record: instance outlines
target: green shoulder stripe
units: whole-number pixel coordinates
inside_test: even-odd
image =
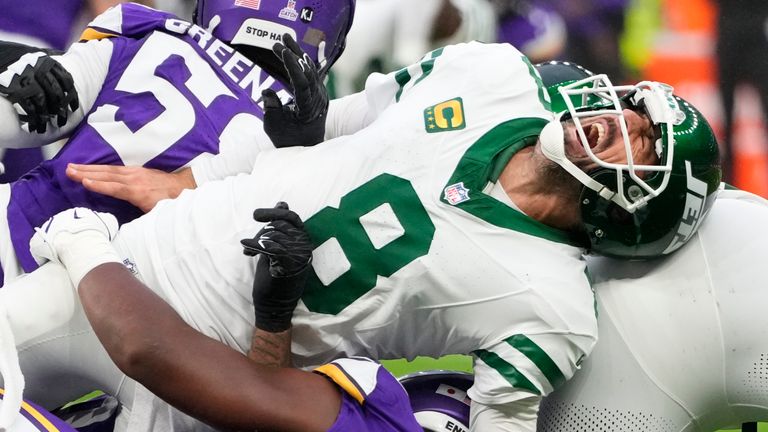
[[[506,339],[506,342],[523,354],[535,364],[541,371],[555,390],[567,380],[562,372],[549,355],[545,352],[534,342],[524,335],[518,334]]]
[[[532,382],[519,372],[519,370],[496,354],[486,350],[477,350],[473,353],[490,367],[491,367],[501,374],[503,378],[507,380],[513,387],[527,390],[539,396],[541,393]]]
[[[399,86],[399,88],[395,96],[396,102],[399,102],[401,96],[405,86],[411,79],[411,76],[407,69],[402,69],[395,74],[395,80]]]
[[[439,48],[426,55],[427,59],[422,61],[419,65],[420,67],[420,72],[417,76],[414,86],[430,75],[433,70],[436,59],[443,54],[444,48]],[[405,87],[414,77],[410,73],[407,68],[399,70],[395,75],[395,80],[399,86],[399,88],[395,96],[396,102],[399,102]]]

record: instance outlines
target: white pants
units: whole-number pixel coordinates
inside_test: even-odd
[[[3,270],[3,285],[15,279],[24,273],[16,256],[11,239],[7,216],[7,209],[11,193],[11,189],[10,184],[0,184],[0,264]]]
[[[66,270],[61,265],[49,263],[32,273],[22,276],[0,289],[0,300],[8,310],[9,321],[16,339],[21,367],[26,383],[25,398],[40,404],[48,409],[52,409],[97,389],[118,397],[122,404],[130,407],[133,397],[133,383],[114,364],[98,340],[88,321],[72,287]]]

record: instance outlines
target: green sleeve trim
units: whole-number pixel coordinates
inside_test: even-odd
[[[524,335],[518,334],[506,339],[506,342],[516,349],[528,358],[538,367],[547,379],[554,390],[562,385],[566,380],[565,376],[556,364],[547,353],[542,350],[537,344]]]
[[[486,350],[478,350],[473,352],[477,357],[489,366],[501,374],[503,378],[509,382],[513,387],[529,391],[537,395],[542,393],[536,388],[532,382],[519,372],[519,370],[496,354]]]
[[[411,76],[407,69],[402,69],[395,74],[395,80],[399,86],[399,88],[395,96],[396,102],[399,102],[401,96],[404,90],[404,86],[411,80]]]
[[[428,59],[423,61],[420,63],[421,73],[414,83],[414,86],[430,75],[434,68],[436,58],[443,54],[444,48],[439,48],[427,54]],[[405,87],[409,81],[413,78],[408,71],[406,67],[395,74],[395,80],[399,86],[399,88],[395,96],[396,102],[399,102]]]

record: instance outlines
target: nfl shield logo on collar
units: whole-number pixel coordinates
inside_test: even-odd
[[[455,206],[456,205],[469,200],[469,189],[465,188],[463,182],[447,186],[444,191],[444,199],[450,204]]]

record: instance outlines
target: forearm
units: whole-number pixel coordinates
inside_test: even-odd
[[[255,363],[270,367],[291,367],[290,349],[291,333],[290,329],[282,332],[274,333],[255,328],[248,356]]]
[[[212,407],[243,403],[238,398],[243,397],[241,377],[235,370],[251,370],[254,366],[245,356],[202,334],[187,325],[170,306],[145,286],[119,263],[99,265],[85,276],[79,285],[79,295],[87,316],[97,336],[116,365],[126,374],[174,406],[208,423],[220,426],[232,427],[225,415]],[[195,398],[188,395],[207,393],[207,398]]]
[[[340,403],[337,389],[326,380],[314,374],[293,369],[263,367],[236,351],[198,332],[186,324],[170,306],[135,278],[121,264],[109,263],[96,267],[84,277],[79,285],[79,295],[94,330],[109,354],[121,370],[171,405],[204,422],[226,430],[255,430],[316,431],[327,430],[336,417]],[[295,416],[297,410],[305,415]],[[190,396],[203,394],[207,397]]]
[[[118,263],[107,263],[95,267],[82,278],[78,288],[78,293],[86,314],[94,330],[107,351],[119,367],[130,375],[146,373],[138,369],[146,365],[141,356],[147,353],[143,350],[158,346],[163,339],[179,325],[180,318],[172,308],[149,290],[122,265]]]
[[[21,128],[18,115],[9,101],[4,98],[0,98],[0,147],[11,148],[22,148],[37,147],[54,142],[71,133],[79,124],[90,110],[100,91],[106,76],[108,66],[112,53],[112,43],[108,41],[95,41],[82,44],[74,44],[66,54],[51,56],[71,75],[78,94],[79,108],[70,114],[66,123],[61,127],[48,127],[45,133],[28,133]]]
[[[370,124],[369,111],[368,103],[365,92],[360,92],[330,101],[329,109],[326,124],[325,139],[327,140],[342,136],[349,135],[354,133]]]

